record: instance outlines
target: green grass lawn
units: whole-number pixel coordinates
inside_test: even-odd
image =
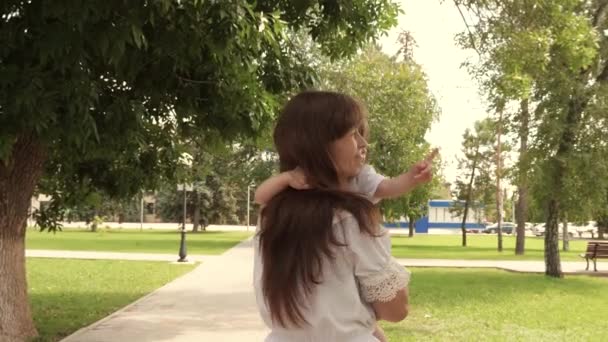
[[[608,278],[596,278],[584,276],[572,276],[561,280],[539,275],[518,274],[495,270],[449,269],[412,269],[412,281],[410,285],[411,313],[405,321],[395,324],[382,323],[390,342],[417,341],[600,341],[605,341],[608,333]]]
[[[473,234],[467,234],[467,247],[461,247],[461,235],[420,235],[410,238],[403,236],[392,236],[392,252],[395,257],[402,258],[408,258],[455,259],[496,260],[544,260],[544,239],[537,237],[526,237],[525,244],[525,256],[516,256],[514,252],[515,248],[515,236],[503,236],[503,253],[497,252],[497,235]],[[560,255],[562,261],[581,261],[579,254],[585,251],[587,241],[575,239],[570,241],[570,251],[566,252],[561,251],[561,241],[560,244]]]
[[[35,249],[90,251],[132,252],[149,253],[177,253],[179,249],[180,234],[176,231],[143,230],[145,231],[112,229],[108,230],[103,229],[97,232],[91,232],[87,230],[65,229],[56,233],[40,232],[29,228],[26,237],[26,249]],[[186,238],[188,254],[220,254],[253,234],[253,232],[214,232],[189,233]]]
[[[34,320],[40,335],[35,341],[40,342],[57,341],[83,327],[104,317],[193,269],[196,265],[179,265],[156,262],[144,262],[122,261],[55,259],[27,258],[27,269],[29,294]]]

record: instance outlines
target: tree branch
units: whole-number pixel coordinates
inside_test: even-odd
[[[603,83],[607,81],[608,79],[608,62],[605,62],[604,66],[601,72],[600,73],[596,78],[596,82]]]
[[[457,9],[465,25],[468,32],[472,48],[477,52],[480,57],[482,56],[482,55],[478,48],[476,47],[474,37],[469,25],[457,1],[458,0],[453,0],[453,2]]]
[[[607,12],[608,8],[608,0],[603,0],[605,1],[600,1],[598,8],[595,12],[592,23],[594,27],[599,28],[606,17]]]
[[[600,35],[604,35],[601,28],[604,25],[602,25],[605,20],[606,16],[608,13],[608,0],[604,0],[599,2],[599,6],[595,12],[592,23],[595,28],[599,31]],[[602,83],[608,81],[608,61],[605,61],[602,70],[596,78],[596,82]],[[602,62],[600,57],[598,63]]]
[[[196,80],[187,78],[176,74],[175,76],[182,82],[200,84],[214,84],[216,83],[212,81],[202,80]]]

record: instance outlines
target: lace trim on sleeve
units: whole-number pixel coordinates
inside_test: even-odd
[[[392,258],[383,269],[374,275],[366,278],[362,280],[360,285],[363,298],[366,302],[373,302],[377,301],[384,302],[388,302],[395,298],[398,291],[406,287],[410,280],[410,272],[404,267],[400,265]]]

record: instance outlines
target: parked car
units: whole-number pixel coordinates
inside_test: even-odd
[[[598,233],[598,229],[597,222],[595,221],[589,221],[584,225],[580,225],[576,227],[576,230],[579,235],[581,238],[583,233],[590,233],[594,238],[597,233]]]
[[[466,232],[469,233],[473,233],[475,234],[483,232],[485,228],[481,227],[482,228],[470,228],[466,229]]]
[[[504,233],[508,234],[512,234],[517,226],[514,223],[510,222],[503,222],[501,225],[501,231]],[[497,233],[498,231],[498,224],[495,223],[486,227],[485,231],[483,232],[489,234],[492,233]]]
[[[534,232],[535,232],[534,229],[535,224],[534,223],[526,222],[524,224],[524,235],[535,235]],[[517,234],[517,223],[513,223],[514,226],[512,230],[512,234]],[[507,230],[511,229],[510,228],[510,222],[507,222],[508,224]],[[505,224],[506,223],[503,223],[503,227]]]
[[[539,236],[544,236],[545,234],[546,228],[546,224],[545,223],[542,223],[535,225],[532,230],[534,235]],[[573,228],[569,225],[568,234],[569,238],[573,238],[574,236]],[[563,235],[562,225],[561,227],[561,224],[558,228],[558,236],[560,239]]]

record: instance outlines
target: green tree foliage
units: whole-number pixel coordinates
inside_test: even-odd
[[[126,222],[140,222],[141,196],[128,199],[119,199],[111,198],[101,192],[91,192],[85,199],[85,200],[74,207],[64,207],[63,218],[67,222],[76,221],[83,221],[88,224],[97,216],[101,218],[105,221]],[[44,211],[44,208],[39,209]]]
[[[463,140],[462,147],[463,157],[459,158],[458,165],[459,174],[455,184],[455,197],[459,202],[451,211],[463,217],[461,228],[462,234],[462,246],[466,247],[467,245],[465,224],[468,219],[469,213],[469,208],[477,209],[476,212],[484,211],[484,217],[475,217],[475,221],[482,222],[491,217],[490,213],[495,203],[495,198],[493,194],[495,191],[495,176],[496,134],[495,136],[496,123],[491,119],[486,119],[475,123],[473,133],[468,128],[463,135]]]
[[[0,307],[0,339],[34,336],[35,330],[27,304],[23,252],[24,228],[31,196],[37,186],[57,202],[56,208],[73,205],[93,191],[102,190],[110,197],[128,197],[175,178],[179,158],[188,146],[188,137],[198,137],[210,144],[257,134],[273,118],[280,96],[311,84],[314,74],[288,36],[291,31],[305,31],[332,59],[349,55],[395,24],[399,7],[390,0],[317,1],[246,1],[168,0],[135,2],[118,0],[64,2],[7,0],[0,3],[0,184],[0,211],[0,299],[18,290],[20,297]],[[52,215],[47,215],[46,224],[55,222]]]
[[[532,193],[546,215],[545,258],[547,275],[562,277],[558,244],[558,223],[566,217],[577,216],[594,207],[606,193],[598,187],[596,175],[593,170],[599,145],[588,138],[608,129],[605,106],[608,81],[608,41],[606,37],[608,4],[604,1],[561,0],[551,1],[456,1],[454,2],[477,16],[468,33],[461,37],[462,44],[479,52],[481,64],[474,70],[485,80],[484,87],[492,103],[529,100],[531,147],[528,163],[533,176]]]
[[[439,112],[435,100],[428,89],[426,77],[420,66],[410,59],[389,56],[380,51],[378,47],[373,45],[364,49],[355,59],[338,65],[334,64],[327,65],[322,69],[321,88],[342,91],[359,98],[368,107],[370,132],[369,162],[381,173],[390,176],[395,176],[407,171],[416,162],[423,159],[429,150],[429,144],[423,139],[433,120],[437,119]],[[406,196],[391,200],[382,201],[381,206],[386,219],[397,220],[401,217],[407,217],[411,223],[424,215],[433,185],[428,185],[418,188]],[[438,187],[440,180],[436,179],[434,185]]]

